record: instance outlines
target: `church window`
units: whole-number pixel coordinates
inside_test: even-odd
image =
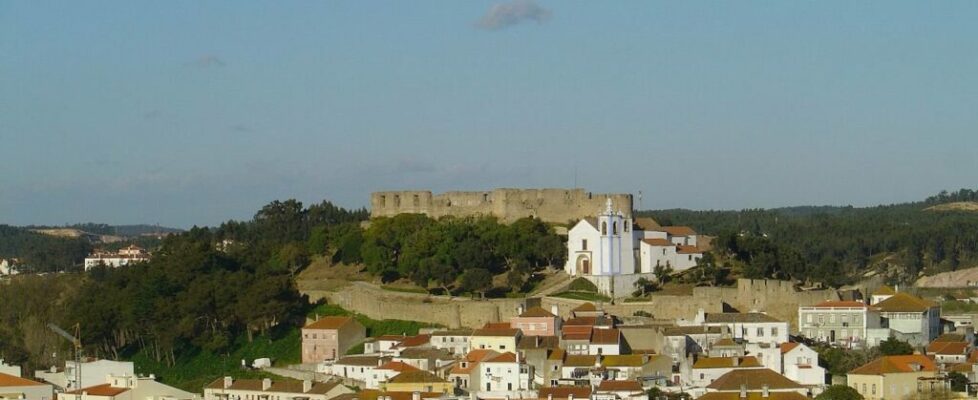
[[[612,225],[613,231],[613,235],[618,235],[618,225],[616,220]]]
[[[601,231],[602,235],[607,235],[607,222],[602,222],[601,227],[602,228]]]
[[[582,239],[582,244],[581,247],[583,248],[581,249],[586,251],[588,248],[588,246],[587,239]]]

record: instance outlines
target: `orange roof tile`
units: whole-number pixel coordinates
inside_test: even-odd
[[[598,391],[643,391],[642,385],[637,381],[633,380],[629,380],[613,381],[605,380],[600,383],[598,387]]]
[[[562,400],[572,396],[576,399],[588,399],[591,395],[592,391],[590,386],[557,386],[555,387],[544,387],[539,389],[538,396],[541,399],[546,399],[551,398],[555,400]]]
[[[749,391],[761,391],[765,385],[771,390],[790,389],[801,389],[803,386],[778,373],[766,368],[761,368],[757,369],[736,369],[722,375],[706,387],[718,391],[739,391],[743,386]]]
[[[531,307],[518,316],[524,318],[548,317],[552,318],[556,316],[550,312],[540,307]]]
[[[933,354],[946,355],[963,355],[967,354],[968,347],[968,343],[960,342],[933,342],[927,346],[926,353],[929,355]]]
[[[79,389],[74,391],[66,392],[66,394],[77,394],[86,393],[93,396],[113,397],[129,390],[128,388],[119,388],[113,387],[107,383],[105,384],[97,385]]]
[[[783,343],[780,348],[780,350],[781,354],[785,354],[791,351],[800,345],[798,344],[800,343],[790,342],[786,342],[788,343]]]
[[[505,353],[501,354],[483,361],[483,362],[500,363],[516,363],[516,355],[510,351]]]
[[[695,362],[692,368],[696,369],[709,368],[746,368],[759,367],[761,366],[756,357],[750,356],[745,356],[743,357],[701,357]]]
[[[406,337],[395,346],[397,348],[414,347],[424,345],[430,342],[431,335],[425,334],[407,337]]]
[[[42,386],[46,384],[4,373],[0,373],[0,387],[10,387],[33,386]]]
[[[418,370],[418,368],[406,363],[398,361],[390,361],[375,369],[380,370],[390,370],[398,372],[404,372],[414,370]]]
[[[704,252],[704,251],[695,246],[683,245],[681,245],[677,247],[677,253],[680,254],[699,254]]]
[[[620,343],[620,330],[611,328],[613,329],[593,329],[591,337],[591,343],[596,344],[616,344]]]
[[[674,244],[667,239],[655,238],[649,239],[643,239],[642,242],[654,246],[665,247],[674,246]]]
[[[815,305],[814,307],[823,308],[867,308],[868,306],[864,303],[857,301],[825,301]]]
[[[667,233],[672,236],[687,236],[696,235],[696,233],[691,227],[685,226],[663,226],[653,230],[658,231],[662,231]]]
[[[333,330],[338,329],[346,324],[354,320],[352,317],[344,316],[330,316],[328,317],[324,317],[305,326],[304,329],[326,329]]]
[[[766,397],[761,391],[747,393],[747,397],[741,397],[739,391],[737,392],[713,392],[707,393],[697,398],[697,400],[810,400],[809,398],[797,392],[769,392]]]
[[[923,312],[933,307],[938,307],[936,303],[913,296],[902,292],[894,295],[874,305],[883,313],[892,312]]]
[[[896,373],[916,372],[913,366],[915,363],[919,367],[919,371],[936,371],[936,367],[931,359],[923,355],[902,355],[900,356],[884,356],[872,361],[849,372],[850,374],[861,375],[880,375]]]

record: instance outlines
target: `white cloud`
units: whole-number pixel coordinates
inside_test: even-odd
[[[519,24],[526,21],[533,21],[540,23],[548,19],[551,15],[550,11],[541,7],[531,0],[514,0],[507,3],[500,3],[494,4],[482,18],[475,24],[480,28],[490,30],[499,30]]]

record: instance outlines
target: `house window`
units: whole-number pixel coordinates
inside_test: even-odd
[[[505,345],[501,345],[498,347],[502,350],[506,349],[506,346]]]
[[[778,328],[776,327],[772,327],[771,330],[771,336],[777,336],[778,334]]]
[[[874,382],[871,387],[871,394],[874,395],[876,394],[876,385]]]
[[[763,329],[764,328],[758,327],[757,330],[757,336],[764,336]]]
[[[588,248],[587,243],[587,239],[582,239],[582,244],[581,247],[583,248],[581,249],[586,251]]]

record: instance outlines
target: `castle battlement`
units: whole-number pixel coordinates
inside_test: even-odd
[[[503,188],[489,191],[453,191],[435,195],[430,191],[393,191],[375,192],[371,194],[371,218],[388,217],[404,213],[414,213],[425,214],[434,218],[445,216],[494,216],[507,223],[529,216],[539,218],[545,222],[562,224],[573,223],[583,218],[598,215],[605,207],[608,199],[629,218],[633,209],[632,194],[596,194],[580,189],[513,189]]]

